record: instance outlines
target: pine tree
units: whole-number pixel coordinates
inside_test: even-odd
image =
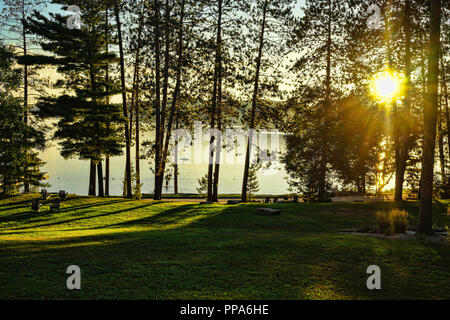
[[[22,73],[19,69],[14,69],[15,57],[11,49],[9,49],[0,44],[0,108],[2,115],[0,118],[0,184],[2,192],[6,194],[10,194],[16,192],[22,185],[26,184],[37,187],[46,185],[42,181],[45,175],[39,169],[45,164],[37,156],[37,152],[32,150],[43,150],[45,147],[45,137],[43,132],[35,128],[25,120],[24,115],[25,108],[21,99],[14,97],[11,93],[18,89],[23,82]]]
[[[118,106],[109,103],[109,97],[118,92],[113,82],[107,83],[105,75],[106,65],[116,61],[115,54],[105,52],[105,22],[102,13],[105,8],[101,2],[87,4],[81,1],[79,5],[83,13],[82,18],[83,24],[80,30],[72,30],[67,27],[66,17],[52,12],[49,19],[36,11],[27,23],[28,30],[44,38],[40,44],[43,50],[54,54],[53,56],[45,55],[36,55],[23,59],[25,63],[43,65],[55,65],[64,78],[55,84],[65,92],[57,97],[42,97],[37,104],[36,114],[41,117],[60,117],[54,137],[60,141],[62,156],[67,158],[76,156],[81,159],[89,159],[91,163],[89,193],[95,195],[95,173],[97,168],[99,184],[99,195],[103,196],[103,181],[101,161],[104,155],[113,156],[122,154],[122,137],[119,125],[123,123],[123,118],[120,114]]]

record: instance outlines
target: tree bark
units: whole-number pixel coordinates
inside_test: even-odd
[[[97,165],[98,183],[98,195],[99,197],[103,197],[105,196],[104,191],[104,187],[103,182],[104,184],[103,177],[103,170],[102,161],[99,161]]]
[[[162,177],[160,172],[161,170],[161,134],[160,130],[161,124],[161,99],[160,76],[160,41],[159,14],[160,16],[159,7],[159,0],[154,0],[155,24],[155,37],[154,41],[155,45],[155,104],[155,120],[156,124],[155,133],[155,164],[154,171],[155,175],[154,188],[154,200],[161,200],[162,196]]]
[[[446,169],[445,171],[446,164],[445,160],[444,143],[443,139],[444,139],[443,129],[442,122],[442,114],[441,107],[439,104],[438,111],[438,119],[437,117],[438,125],[438,129],[437,133],[438,139],[438,146],[440,163],[441,175],[441,184],[445,184],[446,180]]]
[[[178,37],[179,37],[178,54],[178,59],[176,71],[176,82],[175,89],[172,96],[172,100],[166,132],[162,157],[161,162],[161,169],[164,174],[167,161],[169,150],[169,144],[172,132],[173,124],[175,116],[177,105],[179,95],[181,86],[181,76],[183,60],[183,34],[184,12],[185,0],[183,0],[181,4],[180,19],[180,25]]]
[[[95,196],[96,194],[96,166],[93,160],[91,158],[90,163],[90,173],[89,186],[89,190],[88,195],[91,196]]]
[[[124,58],[122,37],[120,16],[119,11],[118,0],[114,0],[114,9],[117,29],[119,46],[120,66],[122,96],[123,110],[124,119],[128,119],[128,116],[126,91],[125,72]],[[128,121],[126,121],[125,124],[126,150],[126,178],[127,198],[132,198],[131,177],[131,156],[130,139]]]
[[[405,0],[404,17],[403,25],[405,37],[405,53],[404,57],[405,65],[405,90],[404,95],[405,97],[403,102],[404,106],[403,112],[405,115],[404,119],[411,119],[410,109],[411,105],[411,25],[410,0]],[[398,127],[404,128],[401,132],[401,144],[399,152],[398,164],[396,166],[395,196],[396,201],[402,200],[404,179],[406,168],[406,164],[409,156],[410,144],[410,123],[403,123]]]
[[[252,99],[252,103],[251,116],[249,127],[249,136],[247,142],[247,146],[245,162],[243,181],[241,196],[241,201],[247,201],[247,191],[249,172],[251,153],[252,146],[253,140],[253,133],[255,125],[255,119],[257,104],[259,89],[259,80],[263,51],[265,31],[266,23],[266,19],[268,4],[268,0],[264,0],[263,13],[260,36],[259,39],[259,48],[257,60],[255,78],[253,95]]]
[[[110,196],[110,175],[110,157],[108,156],[106,156],[105,163],[105,194],[106,196]]]
[[[213,162],[214,154],[215,128],[216,113],[217,103],[218,85],[218,81],[219,65],[221,64],[222,56],[222,49],[221,45],[222,39],[222,26],[223,4],[223,0],[218,0],[218,13],[217,28],[216,43],[215,62],[213,84],[213,93],[211,103],[210,128],[210,142],[209,146],[208,169],[207,198],[208,201],[213,201],[213,187],[214,171],[213,173],[214,166]]]
[[[438,106],[438,87],[439,65],[440,37],[441,0],[431,0],[431,20],[430,24],[431,28],[429,53],[428,58],[428,89],[426,95],[424,110],[424,135],[423,152],[422,169],[421,194],[419,205],[419,233],[430,235],[432,232],[432,211],[433,189],[434,163],[436,131],[436,121]]]
[[[320,165],[319,188],[318,193],[319,201],[323,202],[327,199],[326,190],[326,185],[327,165],[328,161],[327,158],[328,150],[327,146],[328,140],[328,128],[327,113],[332,111],[330,110],[331,104],[331,49],[332,41],[331,36],[332,32],[331,28],[332,16],[332,2],[333,1],[329,0],[329,16],[328,21],[327,40],[326,49],[327,47],[326,68],[325,91],[325,100],[324,107],[322,111],[322,120],[323,124],[322,133],[321,160]]]
[[[25,62],[24,67],[24,121],[26,125],[28,122],[28,66]],[[23,46],[23,54],[26,60],[27,54],[27,44],[26,31],[25,27],[24,22],[22,22],[22,26]],[[25,194],[30,192],[30,187],[28,182],[24,182],[24,190]],[[23,0],[22,2],[22,19],[26,20],[25,11],[25,4]]]
[[[109,155],[106,155],[105,162],[105,195],[108,196],[110,195],[110,159]],[[107,7],[105,12],[106,34],[106,53],[109,53],[109,11]],[[106,64],[105,81],[108,86],[109,82],[109,63]],[[108,96],[106,101],[108,105],[109,104],[110,100]],[[109,126],[109,122],[107,125]]]
[[[140,93],[140,58],[141,42],[143,23],[144,17],[143,12],[140,12],[140,17],[138,31],[138,36],[137,41],[138,43],[136,51],[135,64],[135,77],[133,94],[134,96],[135,120],[135,168],[136,174],[135,181],[137,189],[141,193],[140,166],[140,101],[139,97]]]

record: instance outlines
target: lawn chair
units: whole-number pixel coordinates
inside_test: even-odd
[[[41,193],[42,197],[42,200],[46,201],[47,200],[50,198],[50,195],[46,189],[42,189],[40,193]]]
[[[60,190],[59,193],[59,199],[62,201],[66,200],[68,196],[68,192],[67,192],[64,190]]]
[[[58,199],[56,199],[49,203],[50,206],[50,211],[52,212],[56,212],[54,211],[60,212],[60,200]]]
[[[278,197],[274,197],[273,199],[273,203],[277,203],[279,198]]]
[[[270,203],[270,197],[265,197],[264,203]]]
[[[40,202],[39,204],[39,199],[36,199],[32,200],[31,204],[31,208],[33,212],[39,213],[41,206]]]

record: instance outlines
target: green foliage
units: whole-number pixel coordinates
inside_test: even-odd
[[[21,81],[21,72],[13,67],[15,62],[14,52],[0,44],[0,108],[1,112],[0,123],[0,186],[3,193],[10,194],[17,193],[20,187],[26,182],[33,186],[43,186],[42,182],[44,175],[39,169],[44,163],[37,156],[37,152],[31,151],[35,149],[43,150],[45,146],[45,138],[44,133],[25,121],[25,109],[21,100],[13,96],[11,92],[19,88]]]
[[[257,192],[259,191],[259,185],[257,175],[258,170],[262,167],[260,163],[256,164],[252,164],[249,169],[249,173],[247,187],[247,193],[250,201],[251,200],[252,200],[253,195]]]
[[[208,174],[206,174],[206,175],[199,179],[198,178],[199,187],[196,188],[199,194],[205,194],[207,192],[208,182]]]
[[[80,30],[67,28],[67,17],[59,14],[51,13],[49,18],[36,11],[27,22],[27,27],[30,32],[41,37],[40,45],[47,55],[35,55],[22,58],[20,62],[32,65],[54,65],[63,78],[57,81],[56,87],[65,93],[55,97],[51,96],[41,97],[36,105],[35,115],[43,118],[58,117],[57,129],[53,137],[60,141],[61,155],[66,158],[75,156],[81,159],[91,159],[98,162],[106,155],[113,156],[122,155],[123,137],[121,126],[124,122],[121,106],[109,103],[110,97],[119,92],[116,82],[106,78],[107,66],[117,60],[115,54],[107,51],[107,43],[112,41],[105,31],[106,27],[104,16],[105,5],[99,2],[82,5],[82,16],[83,24]]]

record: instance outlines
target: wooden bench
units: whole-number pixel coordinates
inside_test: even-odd
[[[41,193],[42,197],[42,200],[46,201],[46,200],[50,199],[51,195],[48,193],[46,189],[42,189],[40,193]]]
[[[409,193],[407,197],[407,200],[418,200],[418,193]]]
[[[68,196],[68,192],[67,192],[64,190],[60,190],[59,193],[59,199],[62,201],[66,200]]]
[[[59,212],[60,212],[60,201],[61,200],[57,199],[49,203],[51,213],[52,212],[56,211]]]
[[[31,206],[31,210],[34,212],[39,213],[41,206],[41,202],[40,204],[39,199],[34,199],[33,201],[32,199]]]

